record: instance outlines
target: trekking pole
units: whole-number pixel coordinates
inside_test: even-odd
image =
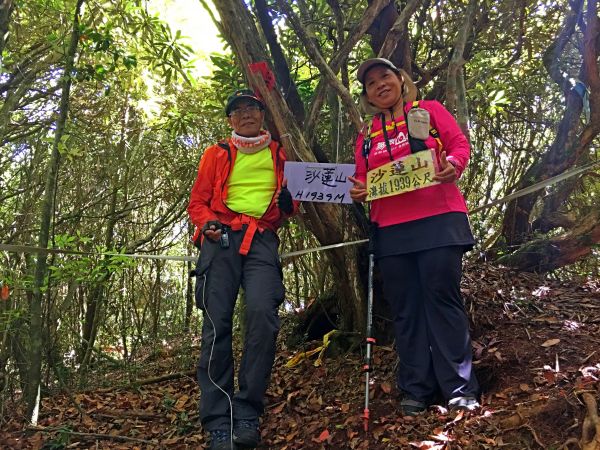
[[[369,404],[370,382],[370,373],[372,369],[372,348],[376,341],[372,334],[372,319],[373,297],[373,282],[374,260],[374,238],[377,225],[371,222],[368,249],[369,266],[368,264],[368,281],[367,304],[366,342],[366,354],[363,369],[365,373],[365,402],[363,414],[364,431],[367,432],[369,427]]]

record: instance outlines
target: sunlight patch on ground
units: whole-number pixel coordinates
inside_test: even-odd
[[[550,294],[551,290],[549,287],[544,286],[540,286],[532,292],[532,295],[539,298],[543,298]]]
[[[574,331],[582,327],[582,324],[573,320],[565,320],[563,324],[563,328],[566,330],[570,331]]]

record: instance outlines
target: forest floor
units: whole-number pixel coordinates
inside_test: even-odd
[[[320,367],[314,367],[316,354],[290,369],[284,364],[295,354],[282,344],[275,363],[262,430],[261,449],[495,449],[600,449],[600,425],[597,402],[600,397],[600,285],[599,281],[559,282],[528,274],[516,274],[504,269],[480,265],[465,272],[463,292],[472,322],[475,366],[483,390],[482,409],[470,414],[448,412],[443,406],[431,407],[427,413],[414,418],[397,416],[398,394],[395,384],[396,355],[392,347],[375,346],[372,379],[371,415],[369,433],[363,432],[364,376],[360,371],[362,356],[357,353],[335,358],[325,356]],[[145,372],[136,376],[146,381],[127,387],[115,387],[121,375],[105,375],[114,386],[69,393],[58,393],[43,399],[37,428],[23,426],[16,407],[9,421],[4,421],[0,435],[1,449],[159,449],[201,449],[207,443],[197,424],[197,404],[198,392],[193,373],[193,362],[182,370],[174,362],[182,351],[195,358],[199,347],[185,348],[171,345],[145,364]],[[318,347],[322,342],[305,343],[306,350]],[[161,382],[154,378],[165,375],[173,377]]]

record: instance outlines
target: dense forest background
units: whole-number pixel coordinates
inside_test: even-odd
[[[214,70],[209,77],[196,77],[193,44],[137,0],[0,0],[0,284],[0,417],[8,413],[6,404],[22,404],[34,422],[40,399],[57,389],[74,389],[100,384],[99,365],[117,366],[128,380],[137,378],[140,356],[172,344],[190,349],[198,335],[200,318],[193,308],[190,260],[131,258],[129,254],[195,257],[185,207],[203,148],[230,134],[222,110],[228,92],[249,84],[263,96],[269,107],[268,125],[296,161],[353,162],[353,142],[365,116],[356,106],[360,88],[354,76],[359,62],[374,55],[385,56],[414,76],[422,98],[441,100],[453,113],[472,143],[472,158],[459,183],[473,212],[470,219],[478,244],[469,257],[471,263],[494,262],[521,272],[538,272],[550,279],[599,279],[598,246],[600,239],[600,192],[598,154],[600,126],[600,27],[596,0],[468,0],[351,1],[343,0],[215,0],[214,5],[200,1],[211,14],[226,44],[224,52],[210,55]],[[300,311],[321,303],[338,329],[351,333],[364,331],[364,246],[357,245],[285,258],[286,311]],[[301,214],[281,229],[282,253],[365,238],[366,214],[362,207],[304,203]],[[276,79],[275,90],[249,65],[266,60]],[[40,253],[21,246],[63,249],[72,253]],[[194,360],[191,351],[182,366]],[[177,0],[164,7],[177,8]]]

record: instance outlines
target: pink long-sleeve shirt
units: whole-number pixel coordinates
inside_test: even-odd
[[[455,183],[443,183],[397,195],[374,200],[371,206],[371,220],[384,227],[450,212],[467,212],[466,202]],[[430,125],[437,130],[442,144],[442,149],[433,137],[429,136],[425,141],[426,146],[435,150],[439,162],[440,152],[445,151],[449,162],[455,165],[459,178],[467,165],[470,155],[470,145],[452,115],[437,101],[421,100],[418,106],[430,112]],[[393,160],[410,154],[407,125],[402,118],[396,118],[398,134],[394,131],[389,132]],[[371,139],[371,149],[368,156],[368,169],[372,170],[391,161],[385,143],[383,133],[379,133]],[[356,178],[366,183],[367,165],[362,152],[363,134],[359,134],[355,147]],[[371,130],[372,135],[383,128],[378,116],[373,119]],[[412,105],[408,103],[405,107],[405,114],[409,111]],[[394,125],[390,120],[387,125]]]

